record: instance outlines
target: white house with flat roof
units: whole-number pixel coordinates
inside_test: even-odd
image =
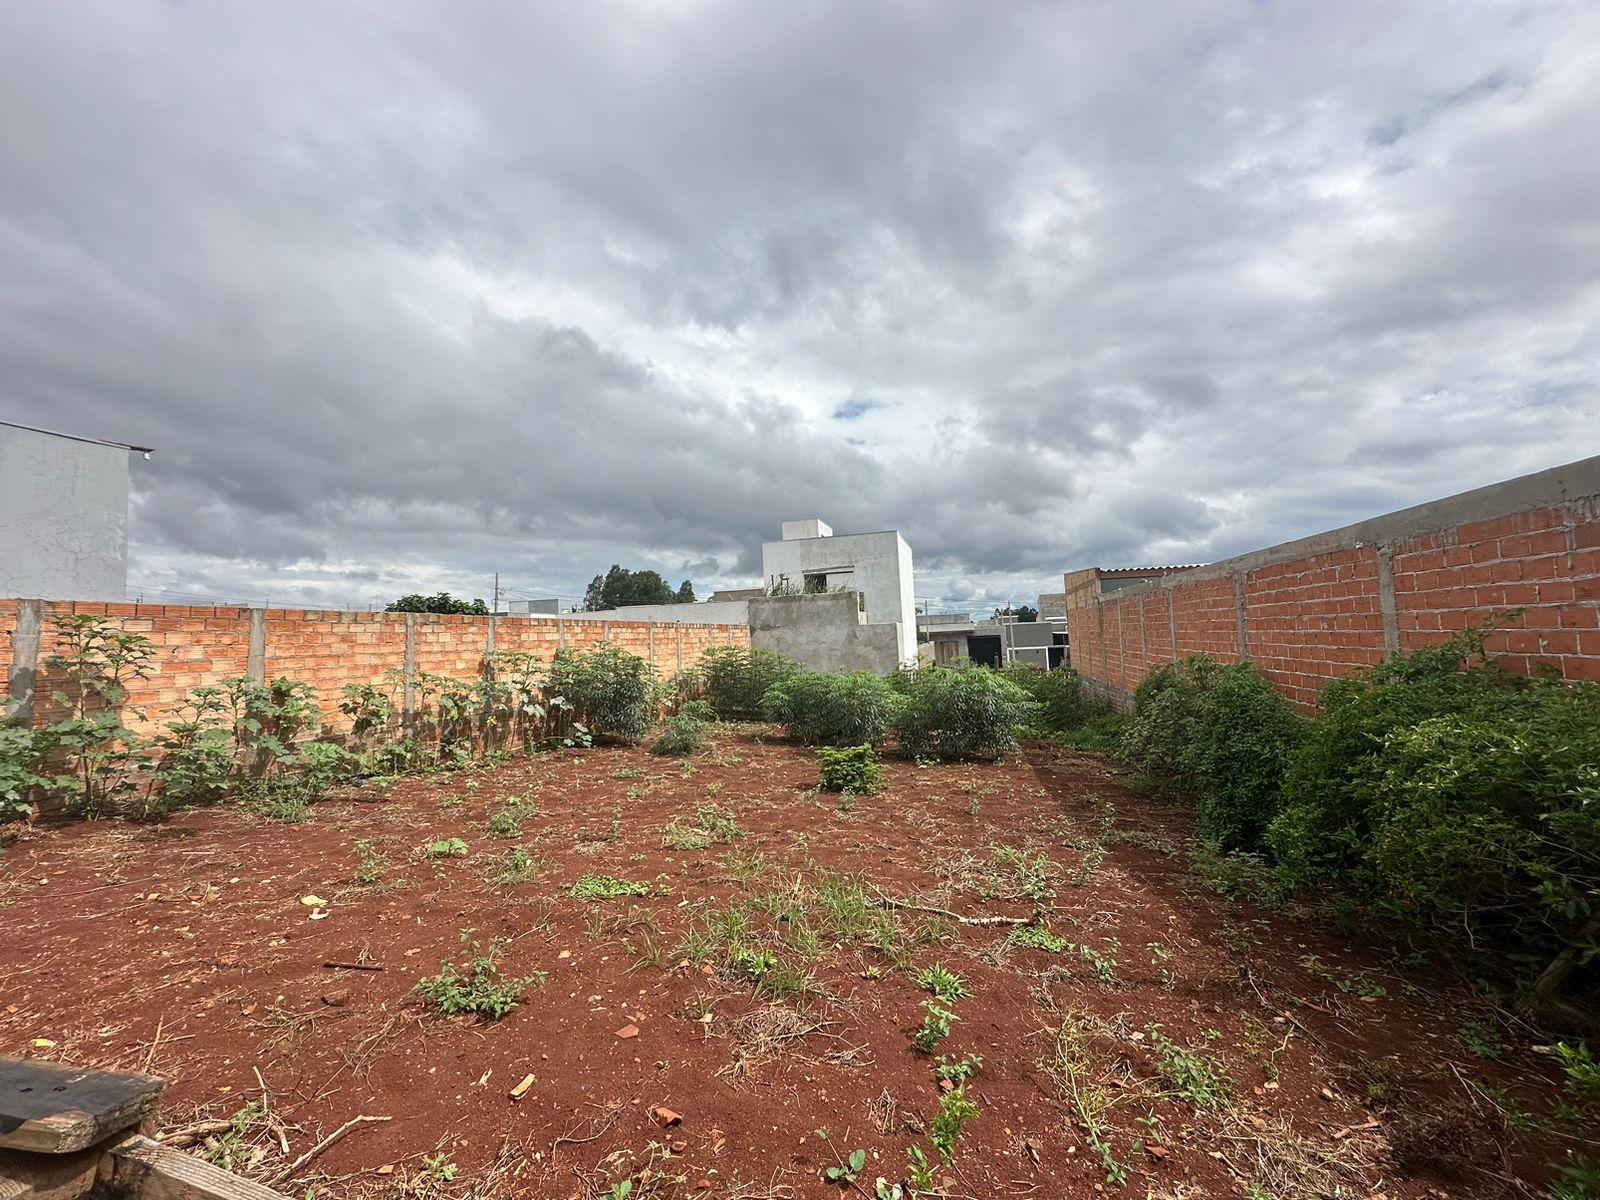
[[[763,572],[769,591],[820,592],[850,588],[862,594],[866,624],[897,623],[900,661],[916,661],[917,646],[912,551],[897,531],[837,535],[818,518],[783,522],[781,540],[762,544]]]
[[[127,597],[127,538],[130,452],[149,453],[148,448],[58,433],[0,421],[0,596],[37,599],[123,602]]]

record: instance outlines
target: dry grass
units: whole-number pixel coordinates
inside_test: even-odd
[[[833,1023],[781,1004],[772,1004],[745,1014],[728,1022],[725,1028],[717,1030],[729,1039],[732,1061],[717,1072],[718,1076],[736,1085],[756,1068],[791,1051],[813,1034],[822,1033]]]
[[[1386,1145],[1380,1136],[1367,1130],[1353,1130],[1341,1139],[1314,1141],[1298,1134],[1288,1118],[1255,1115],[1236,1110],[1227,1113],[1213,1135],[1221,1144],[1222,1159],[1234,1173],[1258,1193],[1281,1200],[1320,1200],[1324,1197],[1370,1193],[1376,1189],[1375,1177]]]

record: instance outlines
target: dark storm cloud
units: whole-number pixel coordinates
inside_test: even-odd
[[[158,446],[136,469],[134,580],[200,594],[357,603],[426,587],[486,595],[494,570],[521,594],[573,594],[613,560],[693,577],[701,593],[759,572],[759,544],[783,519],[819,515],[841,530],[901,527],[919,556],[918,595],[976,604],[1030,596],[1081,564],[1210,559],[1578,456],[1596,412],[1600,317],[1600,10],[1578,2],[1477,9],[1174,3],[1135,18],[1122,6],[899,4],[160,4],[118,3],[0,9],[0,411],[14,419]]]

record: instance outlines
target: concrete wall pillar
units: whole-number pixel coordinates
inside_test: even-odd
[[[264,684],[266,680],[266,609],[253,608],[248,611],[248,631],[246,676],[257,684]]]
[[[1241,662],[1249,660],[1250,654],[1248,641],[1246,605],[1244,587],[1244,573],[1235,573],[1232,577],[1234,591],[1237,633],[1238,655]]]
[[[405,640],[403,670],[403,714],[405,722],[409,727],[415,710],[416,653],[415,619],[416,613],[405,613]]]
[[[25,722],[31,721],[36,688],[44,604],[42,600],[20,600],[16,629],[11,638],[11,663],[9,673],[6,715],[19,718]]]
[[[1393,566],[1392,548],[1384,544],[1377,549],[1378,585],[1385,659],[1393,658],[1400,652],[1400,646]]]

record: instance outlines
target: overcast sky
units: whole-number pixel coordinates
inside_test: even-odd
[[[840,532],[900,528],[916,552],[918,598],[962,609],[1059,590],[1062,569],[1215,559],[1600,451],[1600,3],[907,2],[752,0],[736,3],[151,3],[0,4],[0,417],[157,447],[135,470],[131,581],[149,588],[295,603],[364,605],[418,589],[486,596],[496,568],[514,595],[573,595],[614,560],[711,587],[759,582],[759,544],[785,519],[820,516]]]

